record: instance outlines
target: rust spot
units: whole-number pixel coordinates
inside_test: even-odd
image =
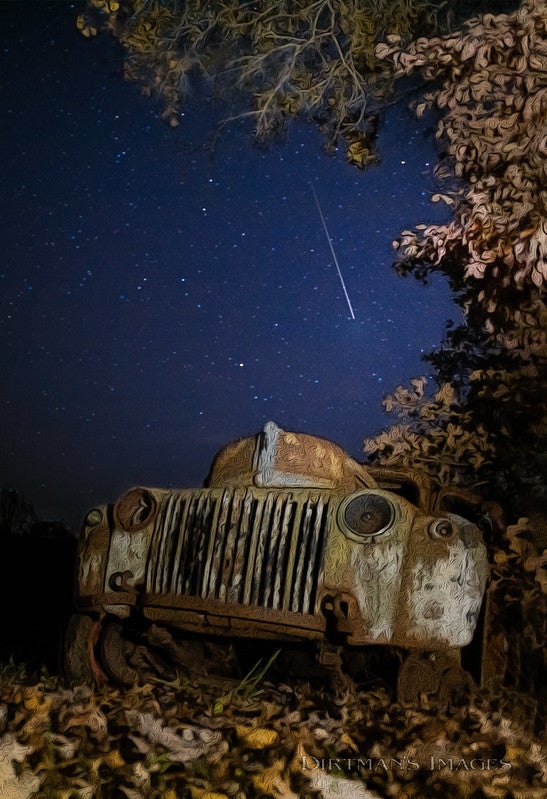
[[[427,602],[424,609],[423,617],[427,619],[437,619],[441,618],[444,614],[444,608],[438,601],[432,600],[434,601]]]

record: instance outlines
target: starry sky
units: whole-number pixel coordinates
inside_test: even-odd
[[[446,218],[446,209],[428,201],[436,186],[432,173],[436,158],[432,132],[402,107],[392,106],[383,117],[379,140],[383,163],[364,172],[346,164],[343,152],[327,157],[318,131],[302,122],[291,125],[286,141],[264,150],[252,146],[252,129],[242,122],[226,126],[213,151],[209,145],[215,122],[244,109],[219,105],[196,91],[175,130],[160,121],[159,106],[122,77],[122,52],[106,35],[88,42],[74,27],[80,4],[60,2],[1,2],[0,7],[1,63],[0,67],[2,167],[1,187],[0,338],[2,372],[0,485],[19,488],[45,518],[61,519],[75,527],[93,504],[114,499],[129,485],[201,486],[216,451],[227,442],[259,431],[270,418],[283,427],[328,437],[362,460],[362,439],[390,424],[381,407],[382,396],[413,376],[430,373],[420,356],[440,344],[447,320],[461,317],[441,276],[426,286],[394,274],[391,241],[404,227]],[[315,188],[356,317],[352,320],[309,183]]]

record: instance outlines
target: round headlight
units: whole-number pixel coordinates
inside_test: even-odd
[[[387,529],[393,521],[394,515],[394,509],[390,502],[382,495],[367,492],[350,499],[342,510],[342,518],[343,526],[350,537],[362,540],[378,535]]]
[[[101,522],[103,518],[103,514],[101,510],[96,507],[88,512],[83,523],[87,526],[96,526]]]
[[[134,488],[129,491],[116,503],[115,512],[118,525],[124,530],[129,531],[138,529],[145,525],[154,515],[156,507],[155,501],[151,493],[145,489],[141,488]]]
[[[441,518],[433,521],[429,527],[429,534],[432,539],[437,540],[448,540],[454,535],[454,529],[452,524],[448,518]]]

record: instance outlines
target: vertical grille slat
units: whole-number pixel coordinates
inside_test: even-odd
[[[263,574],[265,567],[265,558],[267,542],[269,537],[274,498],[272,494],[268,494],[264,506],[261,520],[257,530],[257,544],[255,558],[255,568],[253,574],[251,575],[252,583],[251,604],[260,605],[260,596],[263,579]]]
[[[193,559],[197,553],[195,521],[195,506],[198,499],[195,495],[190,495],[185,502],[186,506],[184,515],[185,525],[185,529],[178,532],[173,530],[172,535],[184,536],[186,544],[184,550],[181,550],[181,563]],[[189,589],[189,582],[192,575],[187,572],[183,572],[179,567],[175,586],[175,592],[188,593]]]
[[[280,539],[276,562],[276,567],[274,572],[272,606],[275,607],[280,607],[283,599],[284,576],[287,572],[287,568],[290,539],[291,522],[294,517],[294,512],[295,504],[291,494],[285,502],[281,521],[280,532]]]
[[[297,555],[296,560],[291,603],[290,610],[298,611],[304,599],[304,589],[306,554],[307,544],[310,532],[311,518],[313,509],[307,501],[303,510],[299,534]]]
[[[169,519],[169,556],[166,562],[161,586],[163,590],[169,590],[169,586],[176,582],[177,576],[176,568],[178,563],[177,552],[180,552],[183,542],[185,528],[181,524],[181,520],[184,514],[185,506],[179,503],[174,506],[173,511]],[[181,535],[172,534],[175,531],[180,531]]]
[[[308,605],[313,606],[315,602],[317,582],[314,572],[314,567],[318,554],[322,549],[326,525],[326,515],[323,501],[320,497],[314,509],[314,534],[309,536],[308,542],[309,546],[309,552],[306,571],[305,570],[304,593],[305,595],[304,600]]]
[[[188,501],[183,501],[179,504],[181,505],[180,526],[179,540],[176,552],[177,563],[183,555],[184,550],[187,545],[187,536],[188,528],[187,521],[190,502]],[[176,591],[179,592],[182,590],[182,573],[179,571],[177,575],[175,570],[175,579]]]
[[[255,514],[256,507],[256,503],[251,494],[247,493],[244,498],[241,513],[240,526],[237,532],[237,538],[234,549],[234,556],[232,572],[230,583],[227,589],[227,602],[241,603],[243,599],[245,587],[249,574],[253,572],[249,570],[248,552]]]
[[[222,567],[220,571],[220,576],[218,592],[218,598],[222,601],[226,601],[228,592],[232,584],[237,546],[238,531],[241,521],[241,516],[243,512],[243,497],[239,492],[235,492],[232,498],[229,517],[226,528],[224,549]]]
[[[270,530],[270,537],[263,564],[264,572],[263,589],[261,595],[261,600],[260,604],[271,608],[271,600],[273,586],[272,584],[275,578],[277,562],[276,563],[279,544],[283,498],[279,497],[274,504],[272,511],[272,518]]]
[[[321,580],[329,505],[329,496],[317,491],[295,491],[246,488],[227,488],[223,489],[193,489],[172,493],[158,517],[152,537],[147,576],[147,591],[161,595],[193,596],[234,604],[241,604],[309,614],[314,614],[318,584]]]
[[[194,543],[194,550],[193,567],[190,572],[190,576],[188,592],[192,595],[199,595],[208,547],[208,543],[210,531],[211,515],[212,508],[208,495],[203,495],[198,498],[195,509],[194,526],[192,532],[195,538]]]
[[[215,539],[214,535],[210,534],[208,543],[207,544],[207,552],[205,558],[204,568],[201,580],[199,596],[205,599],[208,595],[208,587],[210,576],[212,555]],[[214,500],[211,497],[212,512],[211,525],[211,531],[216,530],[222,507],[222,503]]]
[[[222,562],[226,540],[226,531],[229,524],[232,495],[227,489],[223,493],[221,501],[221,510],[217,526],[211,533],[214,537],[213,550],[210,559],[210,572],[208,584],[207,596],[218,598],[222,567]]]
[[[289,535],[290,540],[287,543],[287,564],[286,568],[288,577],[284,582],[282,598],[282,606],[291,610],[291,604],[293,593],[293,576],[295,572],[297,560],[301,526],[304,514],[304,503],[300,502],[296,506],[295,514]]]
[[[178,509],[178,505],[176,501],[175,497],[170,497],[169,502],[166,508],[163,524],[162,536],[158,545],[158,556],[156,564],[156,571],[155,590],[158,592],[165,590],[165,570],[166,566],[169,562],[171,548],[174,540],[171,532],[173,528],[173,518],[175,513]]]
[[[253,534],[250,528],[249,533],[250,541],[246,572],[244,584],[244,590],[242,602],[245,606],[251,604],[252,600],[253,585],[256,575],[255,565],[257,558],[259,535]],[[254,518],[253,530],[262,530],[262,521],[265,510],[264,503],[258,503],[257,509]]]
[[[154,593],[158,591],[158,581],[161,565],[161,558],[160,554],[162,550],[161,544],[165,536],[165,532],[166,528],[165,521],[169,505],[166,505],[161,511],[158,521],[156,523],[156,532],[152,539],[149,556],[148,581],[151,589]],[[172,497],[170,502],[174,501]]]

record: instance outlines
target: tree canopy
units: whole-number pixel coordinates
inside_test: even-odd
[[[484,482],[499,495],[516,500],[518,493],[545,493],[541,473],[544,463],[546,419],[546,344],[547,310],[543,291],[547,273],[547,171],[546,162],[547,67],[546,4],[528,0],[515,13],[471,19],[457,32],[440,37],[420,38],[403,49],[399,41],[378,45],[377,54],[392,61],[397,77],[419,71],[430,84],[414,104],[418,115],[433,107],[441,112],[436,134],[445,150],[437,171],[448,187],[435,198],[450,204],[453,218],[447,225],[418,225],[414,231],[404,231],[395,245],[400,251],[399,271],[423,278],[436,269],[447,275],[465,314],[466,324],[448,332],[442,350],[431,357],[443,385],[433,401],[423,397],[419,384],[405,394],[398,390],[386,406],[402,413],[403,426],[367,445],[375,457],[392,457],[407,435],[425,433],[424,422],[429,418],[431,425],[423,442],[425,458],[438,457],[446,464],[445,477],[460,482]],[[416,449],[412,457],[421,460]]]
[[[191,89],[191,82],[198,74],[217,89],[242,91],[250,100],[249,116],[253,119],[257,140],[263,142],[284,130],[288,118],[299,114],[320,125],[328,149],[335,147],[340,137],[346,141],[349,160],[363,167],[375,159],[372,148],[379,109],[391,92],[393,68],[375,54],[380,32],[385,31],[409,43],[412,31],[418,28],[433,32],[447,26],[445,4],[426,0],[295,0],[244,2],[240,0],[192,0],[182,3],[172,0],[88,0],[88,11],[79,17],[78,24],[84,35],[91,36],[102,26],[110,29],[125,49],[125,76],[140,83],[147,94],[156,93],[162,98],[164,119],[177,126],[178,114]]]

